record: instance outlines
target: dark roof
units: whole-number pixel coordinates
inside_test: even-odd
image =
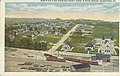
[[[84,46],[86,47],[93,47],[93,44],[89,43]]]
[[[96,60],[96,56],[91,56],[91,60]]]
[[[108,41],[109,40],[105,40],[105,45]]]
[[[102,58],[110,58],[112,56],[109,54],[96,54],[96,60],[102,60]]]
[[[76,69],[78,69],[90,67],[90,65],[88,64],[83,63],[83,64],[71,65]]]
[[[114,40],[114,37],[112,35],[111,40]]]
[[[110,54],[102,54],[103,59],[104,58],[108,58],[111,57]]]

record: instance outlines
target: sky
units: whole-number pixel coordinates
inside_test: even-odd
[[[119,19],[119,9],[120,11],[119,3],[79,3],[73,2],[69,3],[61,2],[7,2],[5,5],[5,17],[14,18],[44,18],[53,19],[57,18],[66,19],[77,19],[81,18],[86,19],[101,20],[110,21],[118,21]]]

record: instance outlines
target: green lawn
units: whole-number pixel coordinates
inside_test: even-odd
[[[110,38],[111,36],[115,36],[114,37],[116,40],[115,45],[119,45],[119,38],[118,40],[119,37],[118,26],[114,26],[114,28],[107,26],[96,26],[93,28],[93,32],[92,36],[95,38],[101,38],[104,34],[105,38]]]
[[[87,37],[77,36],[70,36],[69,39],[66,40],[66,43],[70,38],[71,41],[69,42],[73,45],[71,46],[77,47],[79,45],[77,44],[84,43],[91,43],[92,42],[92,38],[91,37]]]
[[[116,38],[115,45],[119,45],[119,42],[118,35],[119,37],[118,33],[119,35],[118,30],[118,26],[117,25],[113,26],[115,25],[109,25],[111,26],[107,25],[103,26],[105,25],[97,25],[92,29],[93,33],[93,34],[86,36],[83,37],[79,35],[77,36],[73,34],[73,35],[68,38],[65,42],[69,42],[68,41],[71,43],[74,48],[71,52],[83,53],[87,53],[88,52],[83,49],[85,48],[81,48],[77,47],[79,44],[83,43],[87,44],[85,43],[93,43],[93,44],[96,42],[93,42],[94,38],[101,38],[104,34],[105,38],[111,38],[111,36],[114,36],[115,40]],[[90,54],[96,54],[99,52],[97,51],[90,51]],[[84,29],[89,30],[90,27],[87,27]],[[59,51],[61,49],[61,45],[58,49]],[[118,54],[118,51],[117,52]]]
[[[70,52],[82,53],[86,53],[87,55],[87,50],[86,52],[84,48],[74,47],[72,51]]]
[[[47,41],[49,44],[49,42],[56,43],[61,39],[59,38],[55,38],[43,36],[37,36],[37,38],[33,39],[38,42],[38,41],[43,40]]]
[[[60,38],[64,35],[63,34],[57,35],[52,34],[48,34],[48,35],[45,36],[47,37],[56,38]]]
[[[86,52],[84,48],[76,47],[75,47],[71,50],[73,51],[67,51],[69,52],[82,53],[86,53],[87,55],[87,50]],[[62,44],[56,51],[64,51],[60,49],[63,47],[62,46]]]
[[[90,51],[89,54],[97,54],[99,52],[96,50],[94,51]]]

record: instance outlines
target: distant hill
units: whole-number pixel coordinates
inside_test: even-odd
[[[6,18],[4,19],[11,20],[44,20],[42,21],[46,20],[50,20],[51,19],[39,18]]]

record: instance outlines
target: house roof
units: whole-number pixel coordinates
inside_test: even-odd
[[[82,63],[84,64],[80,64],[72,65],[75,69],[78,69],[90,67],[90,65],[88,64]]]
[[[41,40],[38,42],[45,43],[47,42],[45,40]]]
[[[105,45],[108,41],[109,40],[105,40]]]
[[[102,54],[102,58],[107,58],[111,57],[110,54]]]
[[[93,44],[89,43],[84,46],[86,47],[93,47]]]
[[[102,58],[110,58],[111,57],[110,54],[96,54],[96,60],[102,60]]]

